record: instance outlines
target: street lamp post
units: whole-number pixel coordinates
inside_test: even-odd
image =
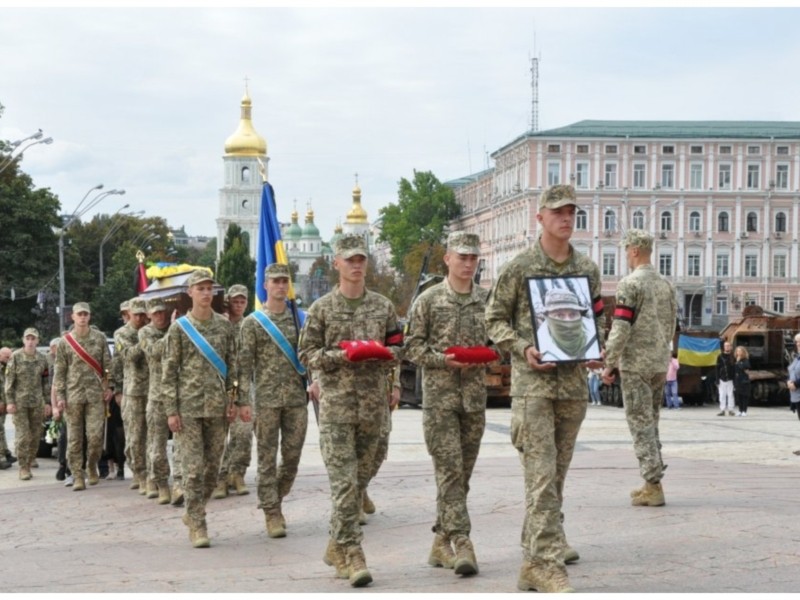
[[[6,170],[13,162],[21,157],[28,148],[38,144],[50,144],[54,141],[52,137],[42,139],[43,134],[40,128],[38,132],[21,140],[10,143],[11,151],[7,158],[2,162],[0,162],[0,173]],[[20,145],[29,140],[30,142],[17,152]]]
[[[99,246],[99,285],[104,285],[104,259],[103,248],[105,244],[110,238],[110,237],[120,229],[124,223],[124,220],[120,219],[119,221],[113,223],[109,230],[103,238]],[[122,210],[129,207],[128,203],[114,213],[111,218],[112,221],[120,212]],[[144,211],[138,211],[135,213],[127,213],[128,216],[132,216],[136,214],[142,215]]]

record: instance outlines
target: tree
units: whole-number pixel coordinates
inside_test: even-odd
[[[241,229],[237,224],[231,224],[226,233],[224,249],[219,261],[217,276],[217,281],[227,289],[230,285],[239,284],[245,285],[250,292],[248,300],[248,310],[252,310],[254,302],[255,273],[256,265],[255,261],[250,258],[249,251]]]
[[[123,301],[128,300],[134,296],[133,280],[133,273],[138,263],[136,256],[137,247],[127,240],[117,250],[113,256],[103,286],[97,287],[92,297],[92,324],[109,335],[122,324],[119,314],[119,306]]]
[[[407,314],[418,283],[422,275],[446,275],[446,267],[443,260],[445,248],[441,243],[419,242],[413,246],[404,258],[402,274],[397,293],[398,298],[394,301],[399,315],[403,316]],[[424,274],[422,272],[426,254],[428,258],[428,263]]]
[[[415,170],[412,183],[401,177],[398,192],[398,203],[389,205],[379,210],[383,220],[382,231],[377,241],[389,243],[392,255],[391,264],[396,269],[402,272],[404,259],[413,246],[421,241],[437,242],[441,240],[445,226],[461,214],[461,208],[455,198],[453,190],[440,182],[430,171],[420,172]]]

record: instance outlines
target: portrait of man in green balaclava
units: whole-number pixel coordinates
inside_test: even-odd
[[[542,356],[542,362],[555,361],[586,360],[599,356],[600,350],[589,307],[581,303],[577,295],[568,289],[552,287],[545,293],[542,312],[544,318],[537,330],[537,343]]]

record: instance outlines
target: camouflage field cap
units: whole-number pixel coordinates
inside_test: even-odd
[[[75,313],[85,312],[91,314],[91,310],[89,304],[85,302],[79,302],[74,304],[72,308],[72,312]]]
[[[146,314],[147,310],[146,301],[139,297],[130,299],[129,304],[129,310],[131,314]]]
[[[340,256],[345,259],[349,258],[356,255],[367,257],[368,255],[364,238],[360,235],[356,234],[346,234],[337,240],[334,250],[336,255]]]
[[[49,343],[49,347],[51,348],[58,345],[60,338],[52,338]]]
[[[39,333],[37,329],[32,327],[25,329],[24,333],[23,334],[23,341],[26,337],[30,336],[33,336],[37,338],[40,338]]]
[[[556,288],[550,288],[545,295],[544,304],[544,312],[547,313],[555,310],[564,309],[570,309],[580,311],[582,315],[586,314],[588,310],[585,306],[581,305],[576,295],[569,290]]]
[[[189,287],[208,281],[215,283],[213,277],[209,271],[205,269],[197,269],[191,273],[188,278],[187,283]]]
[[[119,311],[121,312],[125,312],[129,311],[130,307],[130,305],[129,300],[124,300],[126,301],[121,302],[119,307]]]
[[[160,298],[153,298],[147,300],[146,304],[148,313],[153,313],[167,310],[166,303]]]
[[[447,251],[468,255],[476,255],[480,254],[480,240],[478,234],[470,233],[463,231],[457,231],[449,234],[447,241]]]
[[[234,284],[229,288],[228,293],[228,298],[233,298],[238,296],[242,296],[246,298],[248,297],[248,291],[245,285],[239,284]]]
[[[276,263],[272,263],[266,267],[264,274],[266,278],[290,278],[291,276],[289,266],[285,264]]]
[[[624,248],[631,247],[637,247],[647,251],[651,251],[653,246],[653,236],[641,229],[628,229],[625,233],[619,245]]]
[[[576,205],[577,201],[574,187],[570,185],[565,185],[555,185],[548,188],[543,191],[539,199],[539,209],[547,208],[550,209],[557,209],[569,205]]]

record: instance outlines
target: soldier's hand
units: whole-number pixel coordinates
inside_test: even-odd
[[[528,364],[533,370],[542,371],[547,371],[556,368],[556,363],[550,362],[541,362],[541,353],[531,345],[525,351],[525,358]]]
[[[610,368],[606,367],[601,374],[601,378],[604,384],[608,385],[612,385],[617,377],[613,373],[613,372]]]
[[[114,393],[112,389],[107,389],[108,390],[105,390],[103,399],[107,404],[114,397]]]
[[[59,412],[63,414],[66,410],[67,406],[66,400],[62,398],[57,400],[57,404],[56,405]]]
[[[390,410],[394,410],[399,404],[401,396],[401,389],[398,387],[392,387],[392,390],[390,394],[389,400],[389,404]]]
[[[456,360],[454,354],[445,354],[445,365],[449,368],[457,369],[475,367],[475,364],[463,363]],[[476,365],[482,367],[485,365]]]
[[[238,411],[240,420],[243,422],[247,423],[251,421],[252,415],[251,406],[241,406]]]
[[[16,414],[17,410],[16,409],[16,404],[8,404],[6,405],[7,413],[11,415]]]
[[[238,412],[237,408],[234,404],[230,404],[226,409],[226,417],[229,423],[233,423],[236,419]]]
[[[171,432],[176,433],[182,431],[182,424],[181,420],[180,415],[173,415],[168,417],[168,425]]]
[[[307,391],[312,399],[316,402],[320,401],[319,400],[320,394],[319,381],[315,380],[307,387]]]
[[[603,361],[599,360],[590,360],[583,363],[583,366],[590,370],[599,369],[604,367]]]

